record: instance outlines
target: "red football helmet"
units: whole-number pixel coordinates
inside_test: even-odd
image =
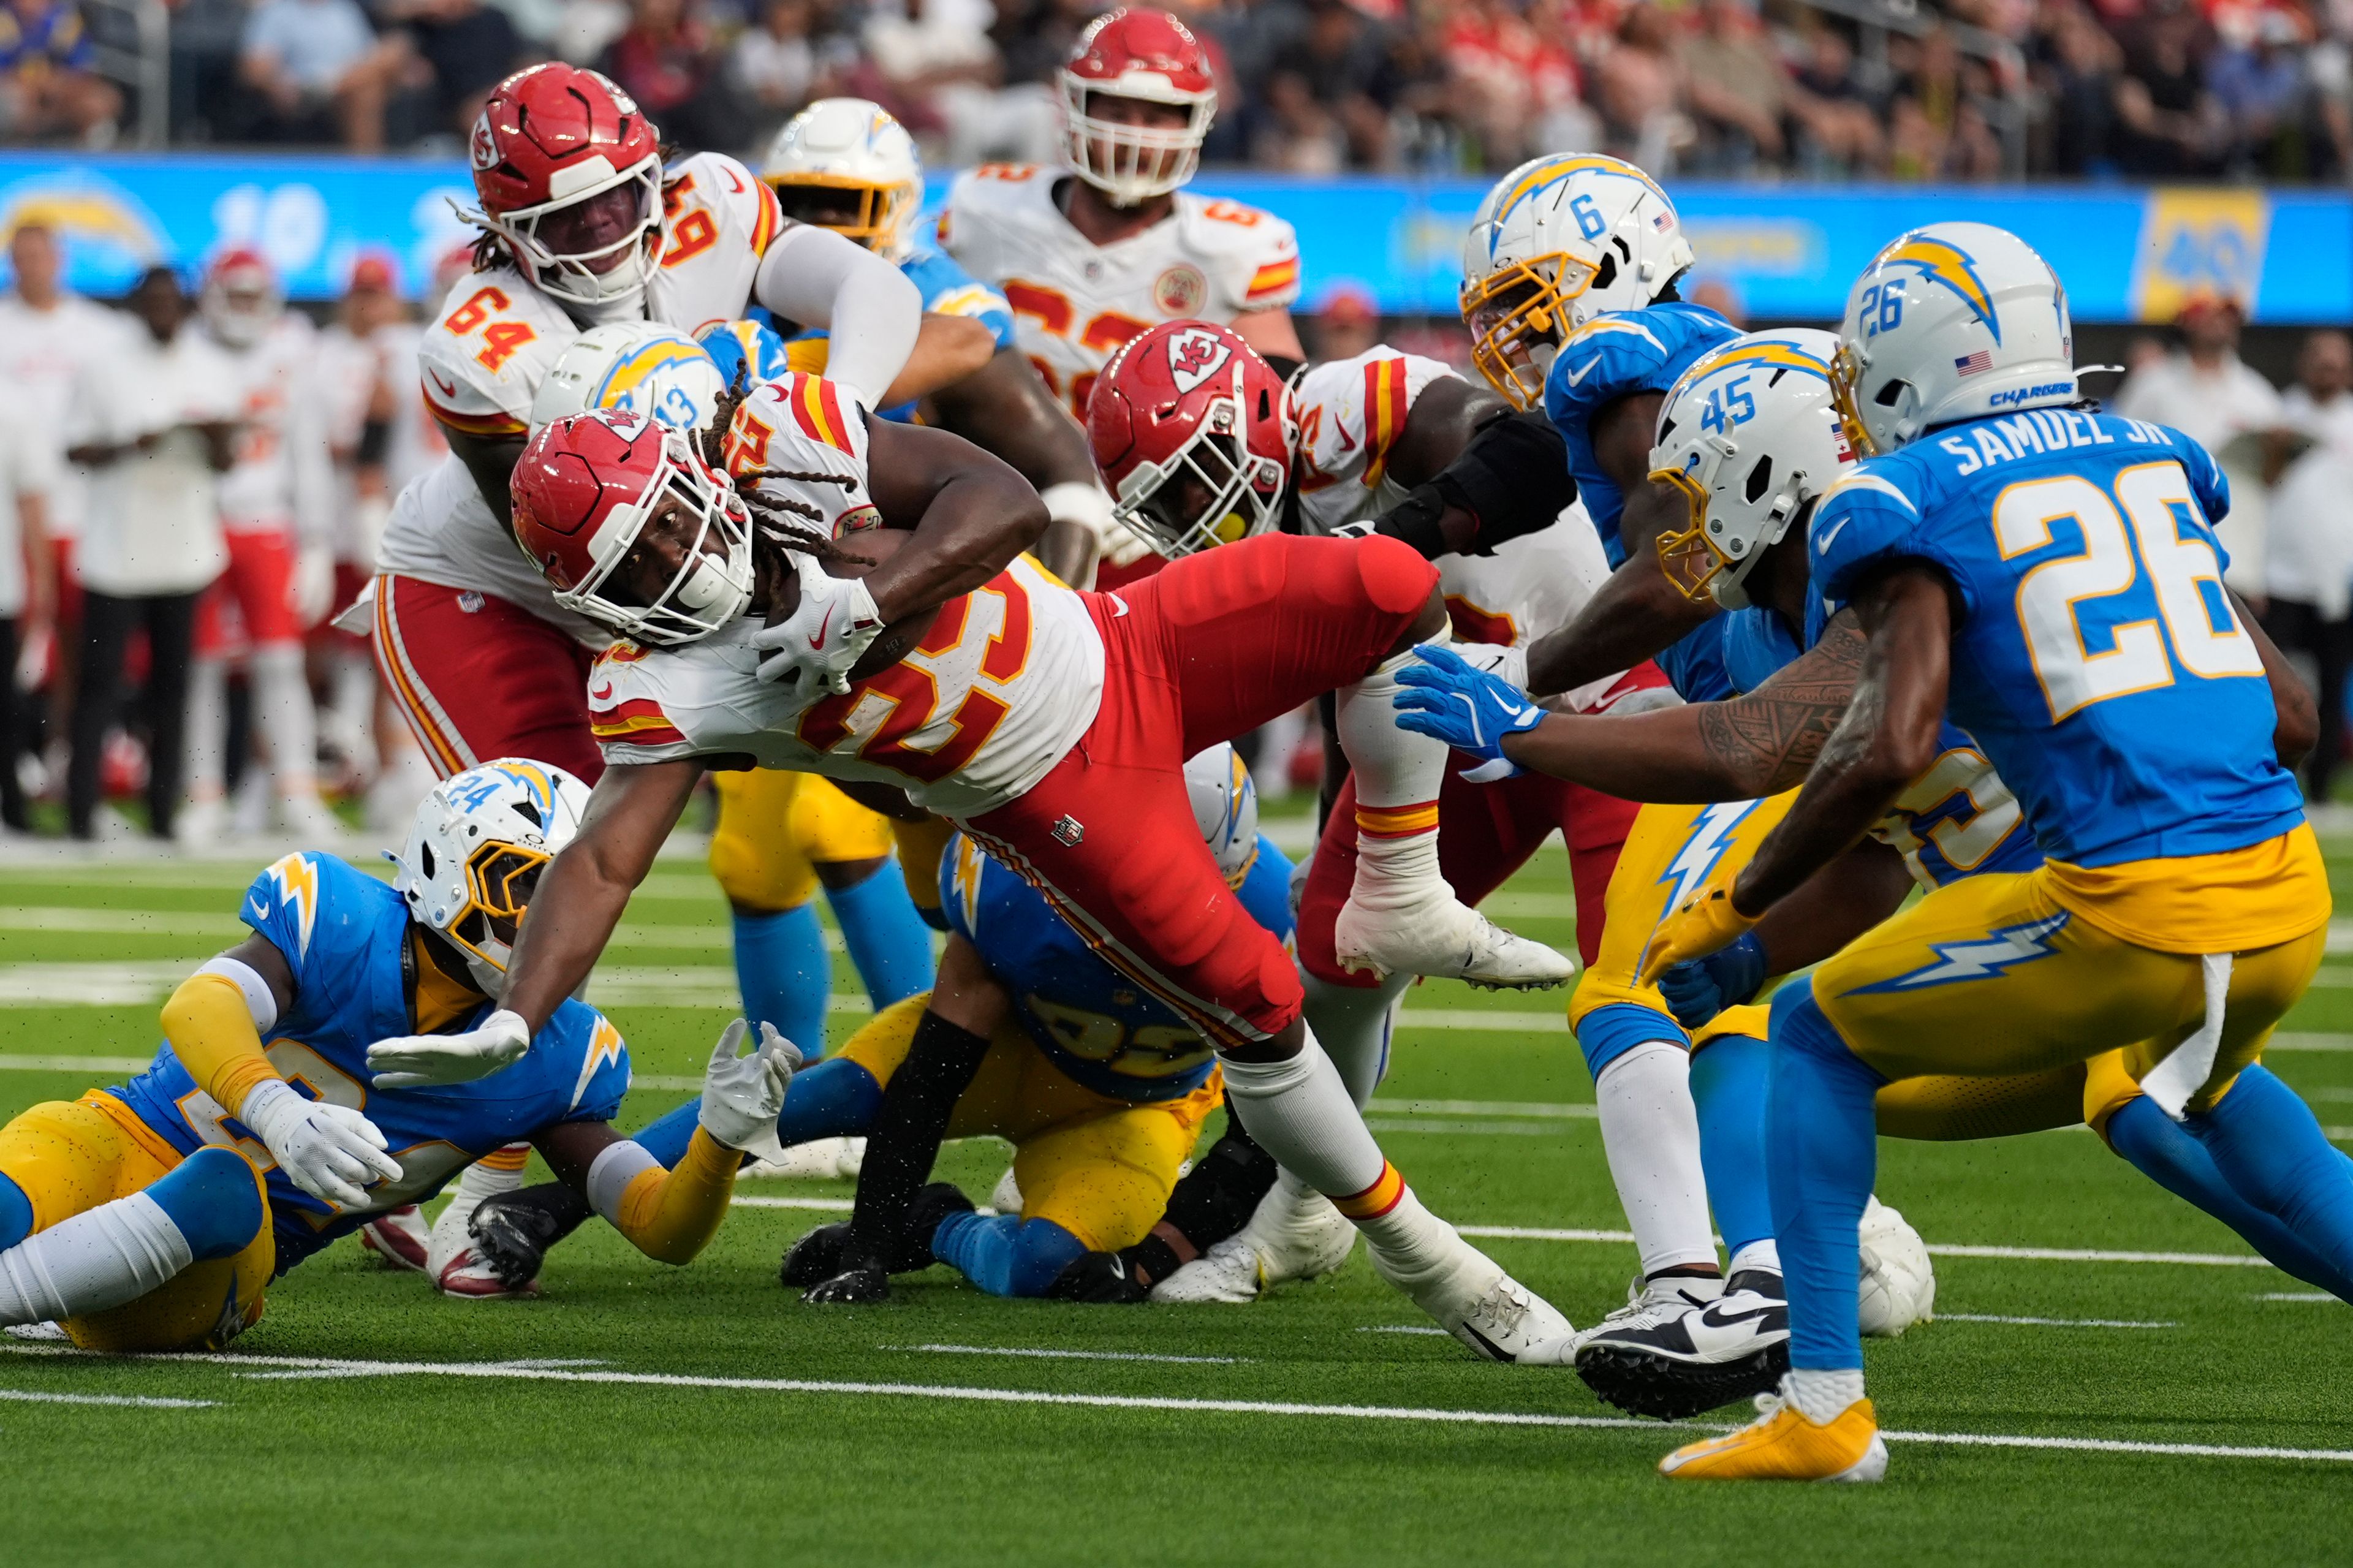
[[[1089,403],[1088,436],[1094,458],[1116,500],[1115,517],[1165,555],[1177,556],[1265,531],[1277,524],[1297,440],[1296,423],[1283,380],[1241,339],[1224,327],[1196,321],[1163,323],[1123,347],[1098,376]]]
[[[209,329],[219,341],[233,347],[247,348],[259,342],[281,316],[284,305],[283,291],[275,269],[263,253],[250,246],[237,246],[219,253],[207,267],[200,292],[200,310]]]
[[[515,538],[555,590],[556,602],[632,639],[666,647],[695,642],[743,614],[751,598],[753,575],[750,517],[729,480],[702,461],[688,437],[626,410],[595,409],[551,421],[532,438],[513,471],[511,485]]]
[[[493,89],[473,128],[469,147],[480,212],[466,215],[504,240],[519,268],[541,289],[566,302],[596,307],[642,292],[662,252],[659,134],[623,89],[597,72],[557,62],[531,67],[508,78]],[[626,192],[598,203],[607,192]]]
[[[1063,132],[1066,160],[1073,172],[1123,206],[1177,189],[1193,176],[1216,110],[1215,81],[1207,53],[1193,34],[1169,13],[1151,8],[1122,8],[1100,17],[1084,31],[1060,76],[1064,98]],[[1094,95],[1183,107],[1187,112],[1183,126],[1143,124],[1103,114]]]

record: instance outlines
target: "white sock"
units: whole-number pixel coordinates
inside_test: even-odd
[[[1862,1369],[1815,1370],[1792,1368],[1784,1377],[1781,1393],[1786,1401],[1816,1426],[1827,1426],[1865,1394]]]
[[[193,1253],[182,1233],[151,1195],[142,1192],[90,1209],[32,1236],[0,1255],[0,1325],[30,1324],[102,1311],[129,1303],[162,1287],[194,1263]]]
[[[438,1278],[442,1268],[471,1241],[469,1223],[475,1209],[487,1198],[518,1190],[523,1183],[523,1160],[529,1155],[528,1144],[511,1144],[468,1167],[459,1177],[450,1202],[433,1223],[428,1242],[428,1273]]]
[[[254,725],[273,751],[275,782],[280,797],[293,799],[316,796],[315,713],[304,668],[303,649],[298,645],[274,645],[255,650],[250,664],[254,700]]]
[[[1222,1062],[1229,1108],[1240,1117],[1250,1136],[1283,1166],[1316,1190],[1336,1199],[1365,1194],[1385,1181],[1388,1165],[1350,1098],[1346,1085],[1310,1028],[1301,1052],[1276,1062]]]
[[[1706,1201],[1695,1108],[1689,1087],[1689,1056],[1679,1043],[1652,1040],[1635,1047],[1606,1065],[1596,1082],[1599,1113],[1606,1156],[1647,1276],[1672,1268],[1704,1264],[1713,1268],[1717,1260]]]
[[[1782,1271],[1775,1239],[1767,1238],[1750,1243],[1738,1249],[1730,1259],[1726,1271],[1728,1276],[1749,1270],[1763,1270],[1778,1275]]]
[[[1444,743],[1398,727],[1391,698],[1400,688],[1393,673],[1412,658],[1410,653],[1387,662],[1363,679],[1341,689],[1336,697],[1336,731],[1354,773],[1357,795],[1358,858],[1352,900],[1367,907],[1379,907],[1383,892],[1402,906],[1420,902],[1433,882],[1444,887],[1438,869],[1437,805],[1449,754]]]
[[[1305,1000],[1304,1013],[1313,1035],[1324,1046],[1360,1111],[1366,1106],[1386,1071],[1396,1005],[1411,984],[1412,975],[1391,974],[1371,988],[1332,984],[1303,973]]]
[[[188,685],[185,738],[186,757],[185,789],[190,800],[216,801],[225,794],[225,761],[228,719],[224,663],[216,658],[197,658],[192,662]]]

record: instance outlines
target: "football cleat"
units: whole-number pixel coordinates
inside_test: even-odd
[[[844,1221],[820,1226],[806,1233],[786,1249],[780,1263],[779,1283],[787,1288],[806,1289],[840,1272],[841,1251],[850,1226]]]
[[[511,1293],[527,1293],[534,1287],[546,1251],[581,1223],[573,1211],[588,1206],[566,1186],[549,1191],[533,1188],[482,1199],[467,1222],[467,1241],[462,1250],[470,1284],[473,1270],[484,1271]],[[455,1292],[478,1297],[491,1292],[468,1289]]]
[[[1599,1398],[1629,1413],[1672,1421],[1775,1389],[1788,1366],[1788,1309],[1778,1274],[1747,1269],[1721,1283],[1712,1279],[1666,1279],[1636,1282],[1627,1305],[1581,1337],[1574,1353],[1578,1373]]]
[[[1316,1279],[1343,1267],[1354,1246],[1356,1229],[1324,1195],[1281,1179],[1264,1194],[1243,1228],[1175,1271],[1153,1289],[1153,1301],[1242,1303],[1253,1300],[1269,1287],[1294,1279]]]
[[[860,1171],[866,1140],[862,1138],[833,1137],[818,1139],[782,1149],[776,1158],[760,1160],[744,1165],[738,1173],[738,1180],[755,1178],[789,1178],[828,1180],[854,1180]]]
[[[537,1263],[533,1261],[526,1275],[519,1263],[511,1263],[505,1275],[491,1263],[485,1251],[477,1248],[472,1233],[472,1220],[488,1199],[472,1195],[464,1181],[434,1224],[430,1237],[427,1269],[438,1289],[453,1298],[478,1300],[538,1295]]]
[[[435,1287],[445,1296],[463,1300],[536,1299],[543,1291],[535,1276],[511,1286],[498,1267],[487,1260],[470,1245],[460,1247],[434,1275]]]
[[[1207,1303],[1242,1304],[1256,1300],[1265,1284],[1262,1261],[1254,1245],[1239,1232],[1212,1246],[1206,1253],[1186,1263],[1150,1289],[1149,1300],[1155,1303]]]
[[[825,1305],[848,1304],[874,1304],[887,1300],[890,1295],[889,1276],[880,1268],[853,1268],[819,1282],[806,1292],[802,1299],[804,1304]]]
[[[1474,1352],[1490,1361],[1532,1364],[1559,1364],[1571,1359],[1577,1334],[1567,1319],[1446,1227],[1449,1246],[1432,1261],[1405,1260],[1368,1244],[1367,1253],[1377,1272]]]
[[[378,1257],[385,1266],[399,1270],[428,1272],[430,1236],[418,1206],[411,1204],[374,1216],[364,1222],[357,1232],[361,1247]]]
[[[1370,903],[1363,897],[1366,880],[1360,867],[1357,889],[1336,918],[1334,940],[1342,967],[1383,975],[1398,973],[1455,978],[1485,989],[1546,988],[1565,984],[1577,973],[1575,962],[1546,945],[1517,936],[1456,900],[1445,882],[1433,877],[1416,889],[1382,889]]]
[[[1731,1434],[1684,1446],[1661,1459],[1661,1473],[1674,1479],[1778,1479],[1876,1483],[1886,1474],[1887,1455],[1870,1400],[1859,1399],[1828,1425],[1818,1425],[1776,1394],[1760,1394],[1756,1399],[1758,1419]]]

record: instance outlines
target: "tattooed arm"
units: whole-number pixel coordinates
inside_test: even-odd
[[[1832,619],[1817,646],[1746,696],[1727,701],[1679,707],[1631,715],[1551,715],[1535,728],[1505,738],[1504,754],[1526,769],[1565,778],[1629,800],[1684,804],[1751,799],[1785,791],[1801,783],[1850,705],[1865,645],[1852,611]]]

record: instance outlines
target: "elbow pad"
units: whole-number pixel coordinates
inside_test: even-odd
[[[1502,542],[1548,527],[1577,497],[1577,484],[1568,470],[1565,438],[1541,411],[1501,415],[1479,428],[1460,456],[1425,486],[1416,488],[1415,498],[1429,489],[1441,504],[1459,507],[1478,520],[1478,535],[1466,553],[1491,554]]]

